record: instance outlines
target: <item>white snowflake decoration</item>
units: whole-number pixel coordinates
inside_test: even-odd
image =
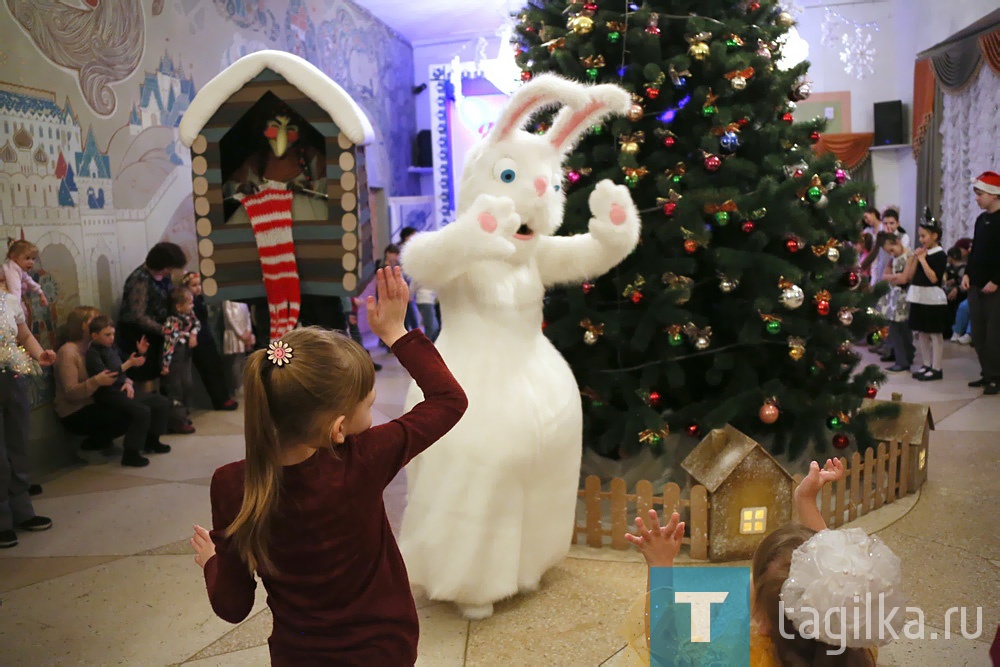
[[[876,52],[873,42],[872,33],[879,30],[877,22],[861,23],[850,20],[827,8],[822,28],[822,46],[838,50],[840,59],[844,64],[846,73],[853,75],[860,80],[865,78],[873,73]]]

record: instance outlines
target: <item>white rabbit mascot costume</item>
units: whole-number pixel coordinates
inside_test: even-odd
[[[415,235],[403,249],[403,268],[416,281],[439,294],[443,327],[435,345],[468,395],[469,407],[461,422],[443,439],[414,460],[407,468],[408,498],[399,541],[411,581],[425,588],[430,599],[456,602],[468,619],[490,617],[494,601],[537,588],[544,572],[564,558],[571,544],[582,451],[582,414],[580,393],[570,367],[542,332],[543,298],[547,286],[585,281],[607,272],[633,251],[639,239],[640,219],[627,187],[600,181],[590,197],[589,234],[555,238],[563,217],[562,160],[586,131],[608,114],[623,114],[630,104],[630,95],[615,85],[586,86],[546,74],[518,89],[489,135],[471,150],[463,174],[456,221],[438,231]],[[520,129],[535,111],[557,105],[564,106],[544,137]],[[412,384],[407,399],[408,409],[422,399],[419,389]]]

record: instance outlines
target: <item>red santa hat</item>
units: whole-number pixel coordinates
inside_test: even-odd
[[[978,176],[973,182],[973,187],[987,193],[995,195],[1000,195],[1000,174],[991,171],[987,171]]]

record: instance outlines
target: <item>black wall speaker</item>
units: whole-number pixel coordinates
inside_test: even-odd
[[[417,133],[415,162],[414,166],[421,167],[433,167],[432,141],[431,130],[422,130]]]
[[[902,101],[895,101],[874,103],[874,146],[896,145],[905,143],[904,136],[904,126]]]

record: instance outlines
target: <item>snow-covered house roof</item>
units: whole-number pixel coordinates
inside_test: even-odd
[[[206,84],[197,94],[182,118],[179,127],[180,138],[185,145],[190,146],[205,126],[226,100],[266,69],[272,70],[307,95],[330,116],[344,134],[356,145],[366,145],[374,141],[374,131],[366,115],[353,99],[336,83],[311,63],[293,54],[275,50],[265,50],[250,54],[238,60]]]

